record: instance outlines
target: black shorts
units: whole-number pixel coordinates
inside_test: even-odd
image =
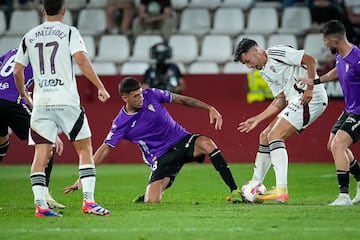
[[[360,115],[355,114],[351,113],[343,112],[334,125],[331,131],[335,135],[339,129],[340,129],[348,133],[351,137],[353,141],[353,143],[356,143],[360,138]]]
[[[8,128],[9,126],[12,130],[20,140],[27,140],[29,132],[30,124],[30,119],[31,113],[29,109],[25,106],[12,102],[0,98],[0,136],[6,136],[8,133]]]
[[[166,188],[170,187],[181,169],[185,163],[187,163],[195,161],[201,163],[205,160],[205,155],[202,155],[195,158],[193,155],[195,144],[195,140],[201,135],[193,134],[189,134],[182,139],[172,147],[170,148],[168,152],[156,160],[155,167],[152,172],[149,179],[148,184],[166,177],[170,177],[170,182]]]

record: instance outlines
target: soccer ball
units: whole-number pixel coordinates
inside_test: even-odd
[[[267,191],[265,185],[263,185],[260,181],[254,180],[250,180],[242,186],[241,191],[241,192],[244,202],[249,203],[256,203],[256,195],[265,193]]]

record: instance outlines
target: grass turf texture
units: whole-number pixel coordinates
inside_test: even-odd
[[[211,164],[186,164],[172,187],[166,191],[161,204],[133,204],[132,199],[145,190],[149,169],[143,165],[102,165],[97,168],[97,182],[95,198],[99,203],[111,211],[111,216],[105,217],[84,215],[81,211],[82,197],[81,191],[66,195],[62,193],[62,187],[73,183],[77,176],[77,165],[55,165],[50,186],[54,198],[67,206],[63,211],[64,218],[34,218],[33,197],[30,184],[29,173],[30,166],[0,165],[0,239],[137,239],[141,240],[196,239],[252,239],[256,238],[271,239],[356,239],[360,236],[360,204],[349,207],[330,207],[326,205],[335,199],[338,193],[334,164],[289,164],[289,202],[285,204],[267,202],[263,204],[229,204],[224,199],[230,193]],[[240,187],[252,176],[252,164],[231,164],[231,168]],[[271,169],[264,184],[269,188],[274,184],[274,175]],[[351,196],[355,195],[355,181],[351,178]]]

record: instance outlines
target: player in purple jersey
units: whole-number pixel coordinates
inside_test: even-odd
[[[0,123],[0,162],[5,157],[10,143],[9,138],[8,128],[10,128],[20,140],[28,140],[28,136],[29,132],[31,111],[26,104],[20,97],[14,81],[13,72],[15,63],[14,60],[18,49],[10,49],[7,53],[0,57],[0,116],[1,114]],[[31,65],[30,64],[25,68],[24,75],[25,84],[27,91],[33,83],[33,74]],[[65,208],[65,206],[55,201],[49,192],[46,194],[46,200],[51,208]],[[51,172],[53,165],[54,154],[52,154],[49,163],[45,169],[46,177],[46,185],[49,186]],[[54,151],[55,150],[61,156],[63,149],[63,143],[58,136]]]
[[[213,141],[208,137],[197,134],[190,133],[175,121],[163,105],[166,103],[181,104],[190,107],[203,109],[209,111],[210,123],[215,123],[215,129],[220,130],[222,125],[222,117],[218,111],[213,107],[199,100],[189,97],[154,88],[142,90],[140,82],[134,78],[124,78],[119,85],[119,92],[125,104],[121,109],[119,113],[113,121],[112,126],[104,142],[97,150],[94,156],[94,160],[96,164],[100,164],[108,155],[113,147],[114,148],[123,138],[138,144],[142,152],[144,161],[152,170],[146,190],[143,201],[150,203],[160,203],[164,190],[172,185],[175,178],[184,164],[195,161],[201,163],[204,161],[206,155],[208,155],[214,167],[219,173],[231,192],[231,199],[233,203],[241,202],[241,196],[230,170],[222,154]],[[65,193],[74,191],[80,187],[77,181],[75,184],[64,189]]]
[[[2,117],[0,120],[0,161],[5,157],[10,143],[9,138],[8,128],[10,128],[20,140],[28,140],[28,135],[30,120],[31,109],[29,109],[25,102],[22,101],[15,85],[13,75],[14,65],[14,61],[17,49],[10,49],[7,53],[0,57],[0,112]],[[33,75],[31,65],[28,65],[25,69],[24,73],[25,81],[25,85],[28,90],[33,83]],[[46,200],[51,208],[65,208],[65,206],[55,201],[49,192],[46,194]],[[46,185],[49,186],[51,171],[52,171],[54,155],[52,153],[49,163],[45,169],[46,177]],[[61,156],[63,149],[63,143],[60,138],[57,138],[57,142],[55,144],[55,151]]]
[[[332,20],[325,23],[320,30],[324,44],[328,47],[333,54],[336,54],[336,66],[332,70],[316,79],[302,78],[300,80],[310,85],[316,85],[325,82],[333,81],[338,79],[340,83],[343,92],[345,103],[345,110],[338,119],[331,131],[327,146],[333,156],[337,172],[337,176],[339,189],[339,195],[336,200],[329,204],[331,206],[346,206],[358,203],[360,202],[360,169],[358,163],[349,147],[360,139],[360,49],[348,41],[344,26],[339,20]],[[357,182],[357,192],[355,197],[351,200],[349,194],[349,177],[350,173],[354,176]]]

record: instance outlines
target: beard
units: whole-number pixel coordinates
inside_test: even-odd
[[[336,54],[338,52],[336,48],[334,47],[330,47],[330,51],[332,54]]]

